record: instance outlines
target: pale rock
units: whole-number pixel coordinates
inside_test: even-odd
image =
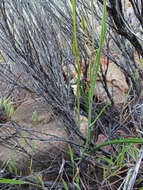
[[[110,93],[115,103],[115,104],[119,104],[124,103],[128,90],[128,85],[126,81],[124,73],[119,69],[115,63],[111,62],[112,63],[109,63],[107,72],[106,76],[107,86]],[[101,74],[99,71],[99,77],[98,77],[95,89],[95,93],[97,96],[98,97],[105,101],[110,102],[108,97],[103,86],[102,82],[103,80],[101,76]],[[105,73],[107,68],[107,64],[102,64],[102,68],[104,75]]]
[[[13,120],[19,123],[25,130],[18,130],[20,131],[21,138],[17,138],[17,142],[12,139],[9,141],[14,143],[13,145],[19,145],[25,149],[28,153],[32,154],[32,150],[27,143],[34,147],[34,155],[39,154],[41,150],[41,152],[45,152],[45,155],[47,152],[47,160],[48,158],[48,153],[55,154],[55,155],[59,153],[60,151],[64,149],[68,150],[67,147],[67,143],[66,143],[62,141],[58,141],[54,140],[54,136],[56,139],[56,137],[63,138],[68,140],[69,138],[66,133],[64,127],[59,121],[54,119],[51,115],[50,109],[46,105],[47,110],[42,107],[40,109],[40,105],[34,100],[29,100],[20,105],[17,109],[14,114]],[[16,150],[13,146],[13,150],[6,147],[7,142],[1,143],[0,141],[0,164],[9,160],[10,157],[12,157],[14,161],[17,168],[21,168],[25,165],[26,165],[28,161],[28,157],[23,153],[14,150]],[[0,130],[0,136],[11,134],[15,132],[15,128],[11,128],[11,126],[7,124],[7,125],[1,127]],[[81,116],[81,122],[80,129],[84,136],[85,135],[87,134],[88,126],[88,121],[85,117]],[[32,115],[36,110],[38,114],[38,117],[36,122],[32,122]],[[46,139],[47,141],[32,140],[28,138],[33,138],[35,134],[35,139],[37,136],[40,138]],[[38,133],[34,133],[35,129],[43,134]],[[26,140],[26,144],[24,143],[24,139],[21,137],[24,136]],[[45,133],[49,135],[44,135],[44,134]]]

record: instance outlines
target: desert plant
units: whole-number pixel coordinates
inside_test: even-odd
[[[4,114],[7,119],[11,119],[14,113],[14,107],[11,102],[10,100],[6,99],[2,98],[4,99],[0,99],[0,107],[1,113],[4,117]]]
[[[126,118],[122,117],[122,113],[124,113],[125,108],[117,109],[111,93],[108,88],[106,77],[109,63],[109,60],[113,62],[123,71],[130,89],[128,96],[127,101],[134,99],[133,105],[141,101],[141,89],[143,76],[142,71],[138,66],[137,58],[143,56],[142,41],[141,37],[136,34],[137,31],[131,25],[129,21],[129,15],[126,11],[126,5],[125,1],[117,1],[109,0],[106,5],[106,1],[96,0],[97,1],[79,0],[70,2],[65,0],[58,2],[51,0],[44,0],[30,1],[24,0],[21,2],[6,0],[0,0],[0,45],[1,49],[9,58],[14,64],[0,73],[1,77],[10,83],[33,94],[40,96],[44,104],[48,104],[53,112],[54,117],[58,118],[63,124],[76,153],[78,158],[81,156],[81,144],[75,144],[80,137],[82,142],[89,146],[82,147],[88,149],[77,164],[77,168],[80,166],[81,173],[84,172],[83,161],[85,165],[89,162],[95,166],[97,162],[92,160],[92,156],[96,153],[97,158],[101,151],[106,160],[109,159],[112,153],[104,151],[102,148],[108,145],[112,146],[112,152],[116,149],[116,145],[127,143],[143,143],[142,139],[137,138],[125,139],[117,136],[118,130],[124,128],[130,135],[129,126],[133,123],[130,117],[135,118],[133,114],[132,104],[128,106],[132,110]],[[111,103],[107,107],[107,103],[102,100],[98,103],[94,92],[99,70],[103,80],[103,87]],[[142,27],[142,11],[139,5],[141,1],[130,0],[131,6],[140,27]],[[89,121],[89,130],[88,137],[82,135],[79,129],[80,121],[80,114],[86,115]],[[71,65],[74,69],[78,77],[77,84],[77,92],[75,95],[73,91]],[[100,58],[104,54],[107,58],[107,68],[104,73],[100,64]],[[96,145],[97,136],[102,133],[106,138],[106,142]],[[71,184],[63,181],[65,189]],[[78,113],[78,121],[77,123],[73,114]],[[82,72],[82,59],[84,59],[84,68]],[[105,27],[107,27],[107,35],[105,40]],[[73,160],[72,163],[71,171],[73,171]],[[100,36],[101,25],[103,29]],[[79,179],[77,174],[77,185]],[[3,63],[2,68],[6,67]],[[135,78],[136,72],[139,73]],[[85,182],[85,177],[86,176],[82,176]],[[102,12],[104,12],[102,21]],[[95,135],[94,139],[91,134]],[[83,74],[83,79],[80,75]],[[44,188],[43,181],[41,181]]]

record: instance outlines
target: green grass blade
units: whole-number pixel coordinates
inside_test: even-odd
[[[19,185],[28,184],[32,186],[41,187],[40,185],[31,183],[29,182],[24,181],[20,180],[12,179],[0,178],[0,184],[8,184]]]
[[[75,5],[74,0],[71,0],[72,4],[73,14],[73,20],[74,34],[74,38],[73,47],[76,58],[77,67],[78,73],[77,90],[77,100],[78,116],[78,125],[80,128],[80,84],[81,70],[79,61],[78,50],[77,38],[76,27],[76,20]]]
[[[93,150],[96,151],[103,147],[114,144],[118,144],[129,143],[134,143],[132,144],[136,143],[139,144],[143,144],[143,139],[137,138],[129,138],[127,139],[118,139],[105,142],[94,147]]]
[[[90,125],[89,127],[91,128],[96,122],[100,117],[105,110],[109,105],[110,104],[106,104],[102,109],[96,118]]]
[[[64,179],[62,179],[62,182],[64,186],[65,190],[69,190],[68,186]]]
[[[86,95],[82,86],[81,87],[81,91],[84,101],[86,105],[87,111],[89,108],[88,101],[88,97]]]
[[[78,184],[74,183],[74,186],[78,189],[76,190],[81,190],[80,186]]]
[[[69,146],[70,159],[71,159],[73,166],[74,164],[74,159],[72,150],[70,145]]]
[[[100,59],[103,46],[106,34],[106,0],[104,0],[104,7],[102,21],[102,25],[101,34],[100,41],[99,50],[98,48],[96,59],[93,66],[93,72],[92,70],[91,81],[90,79],[92,86],[91,88],[92,96],[91,96],[92,98],[95,90],[95,86],[99,70],[100,64]]]
[[[0,183],[5,184],[26,184],[29,183],[24,181],[11,179],[6,179],[0,178]]]
[[[90,70],[89,77],[90,75],[90,83],[91,87],[88,98],[89,98],[89,104],[88,117],[88,121],[89,125],[91,124],[92,112],[92,105],[93,97],[95,89],[96,82],[99,70],[100,64],[100,59],[103,46],[106,34],[106,0],[104,0],[104,6],[103,10],[102,25],[101,34],[99,48],[97,52],[96,60],[95,61],[91,69]],[[91,143],[91,128],[89,128],[87,143],[88,147]]]
[[[71,146],[69,144],[68,148],[69,147],[70,158],[72,163],[73,171],[73,177],[74,175],[74,158]]]

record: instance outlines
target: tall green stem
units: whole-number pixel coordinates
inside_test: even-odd
[[[100,41],[99,50],[98,48],[96,59],[92,67],[92,69],[90,69],[90,85],[91,85],[89,93],[89,104],[88,117],[88,122],[90,127],[92,115],[92,107],[93,99],[95,88],[97,78],[99,70],[100,64],[100,59],[103,46],[106,34],[106,0],[104,0],[103,14],[102,23],[102,27]],[[87,145],[89,146],[91,142],[91,126],[89,129]],[[92,1],[91,3],[92,17],[94,16],[93,13],[93,0],[90,1]],[[94,48],[94,38],[92,38],[93,42],[92,40],[92,48]],[[94,34],[95,33],[91,34],[94,35]],[[93,22],[93,17],[92,20]]]
[[[77,88],[77,103],[78,119],[78,125],[80,128],[80,84],[81,70],[79,61],[78,50],[77,38],[76,27],[76,18],[75,9],[75,5],[74,0],[72,0],[73,15],[73,19],[74,33],[74,41],[73,45],[74,51],[76,58],[77,67],[78,71],[78,75]]]

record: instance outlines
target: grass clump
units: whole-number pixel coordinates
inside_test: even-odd
[[[6,119],[11,119],[14,113],[14,107],[11,102],[10,100],[6,99],[0,99],[0,107],[1,113],[3,117],[7,117],[4,119],[8,118]]]

